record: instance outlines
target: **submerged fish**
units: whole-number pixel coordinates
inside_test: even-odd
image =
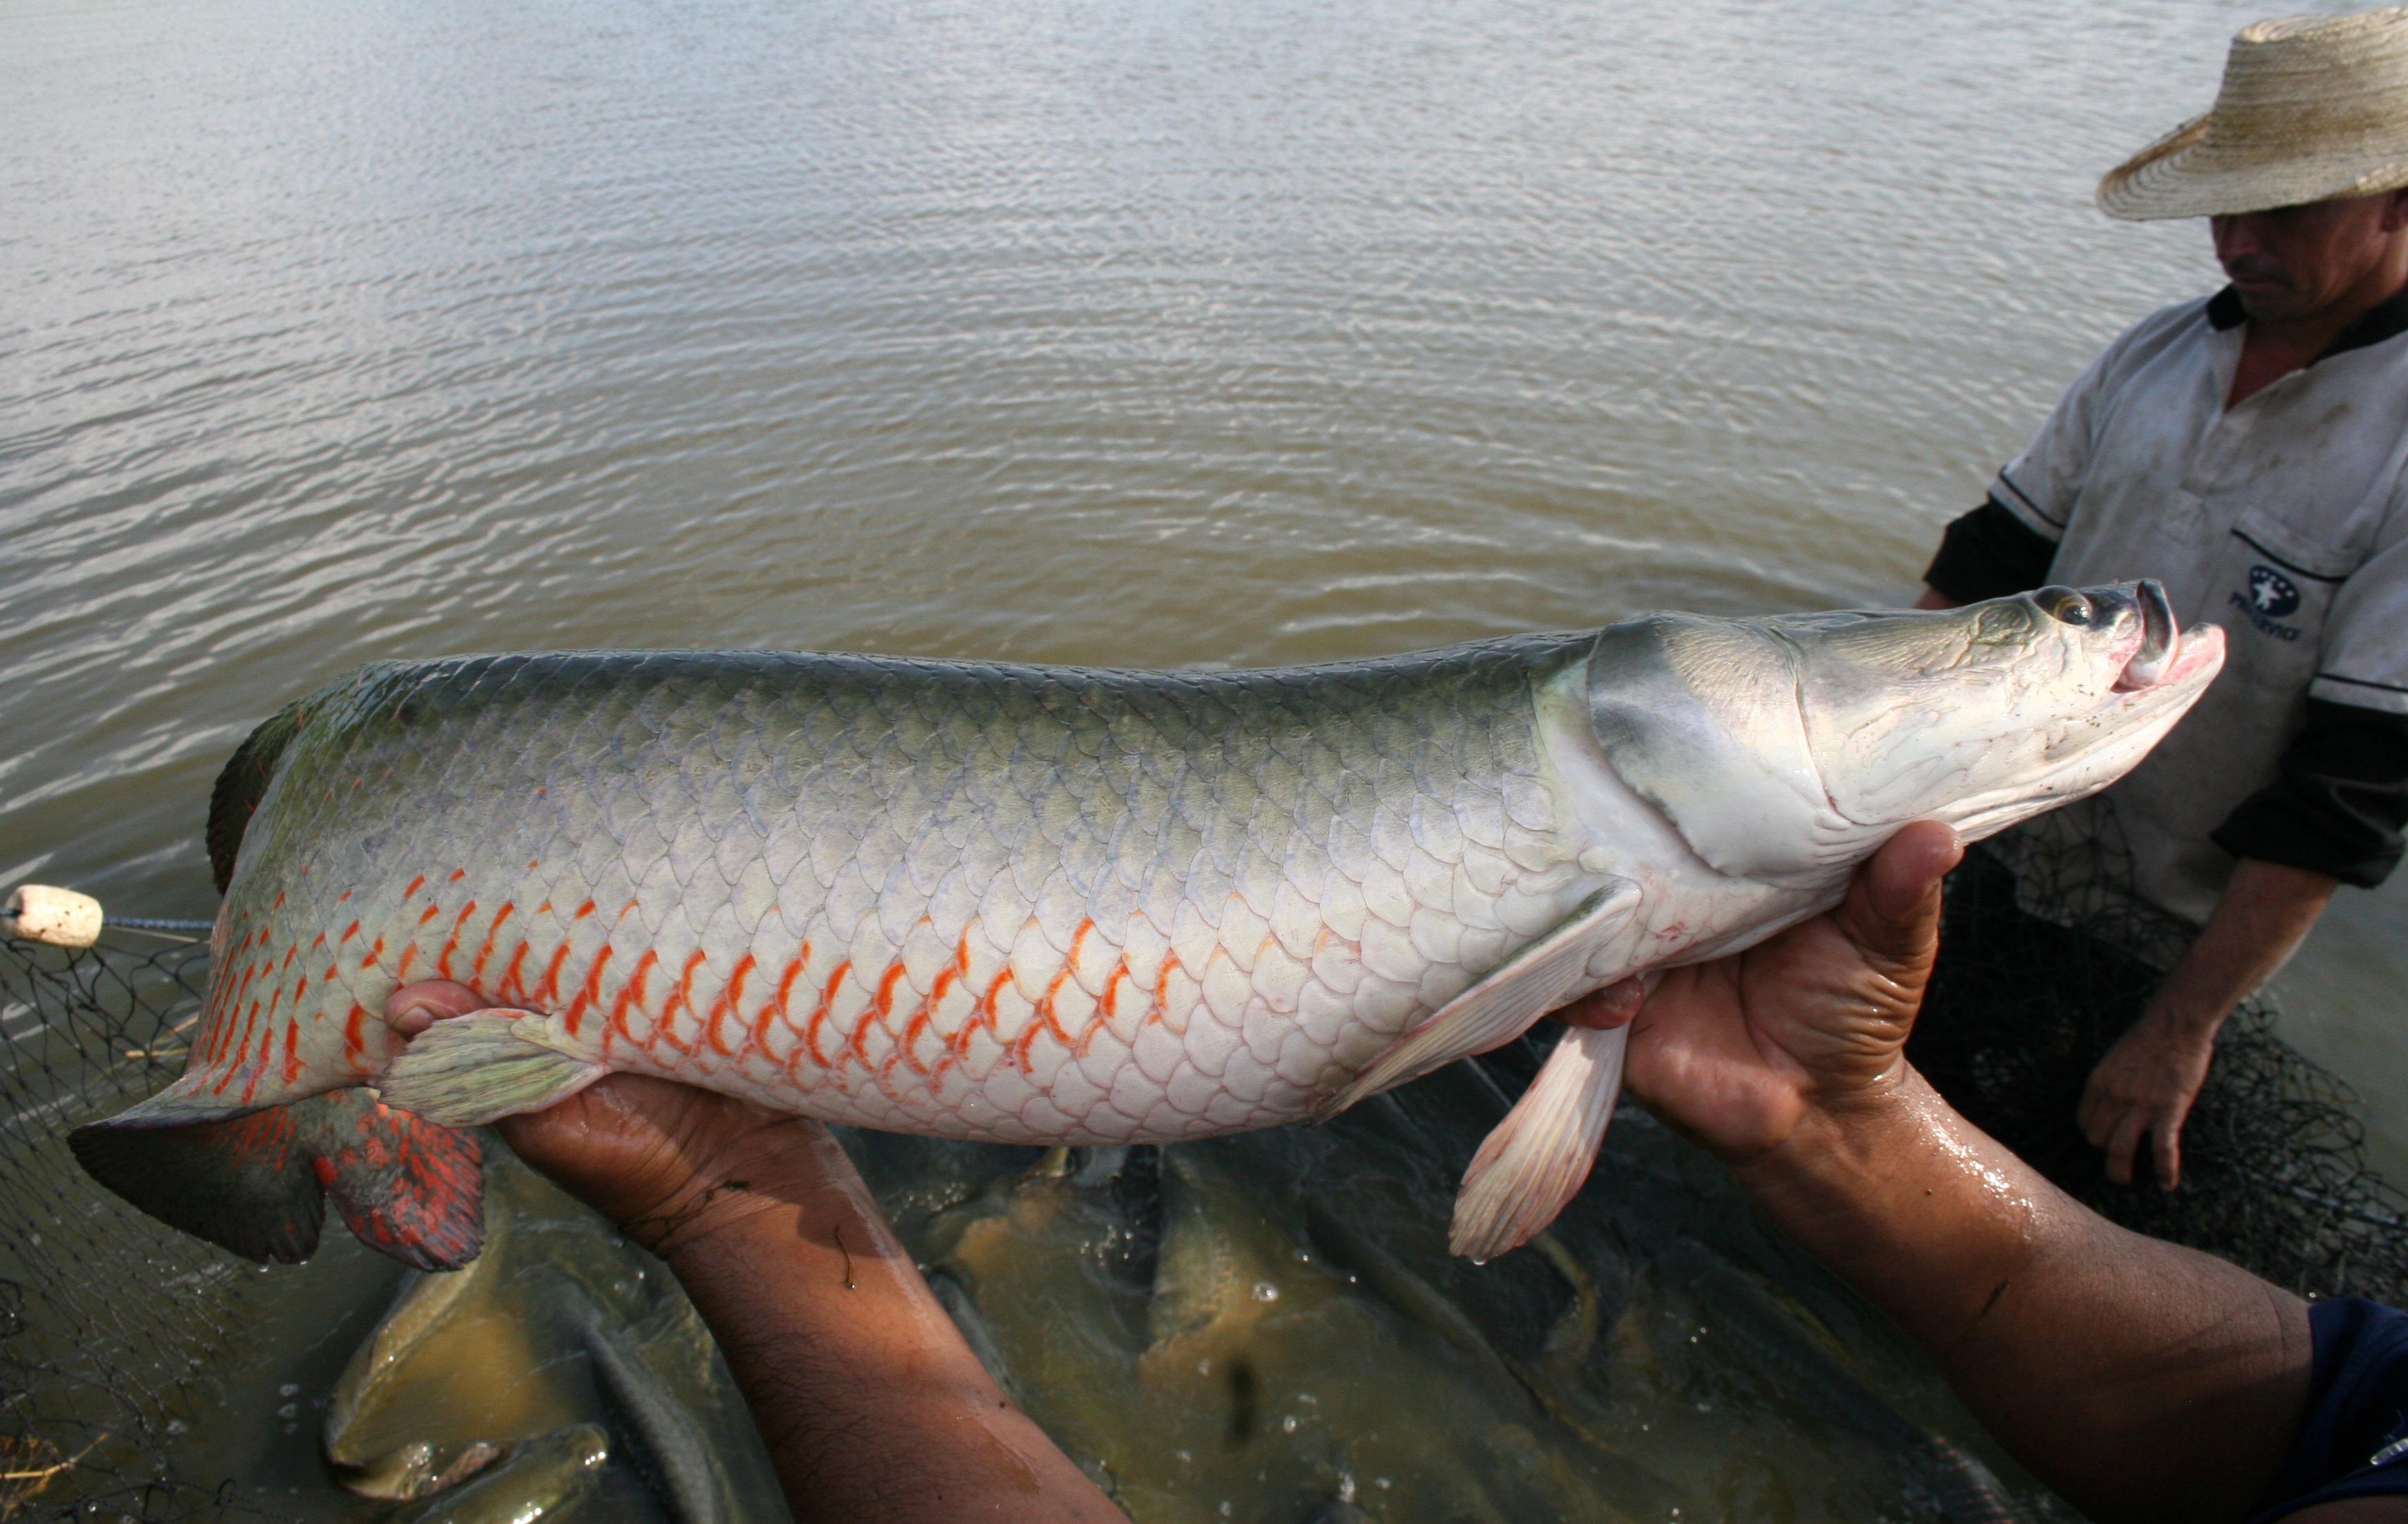
[[[398,1524],[535,1524],[538,1520],[562,1519],[584,1511],[582,1505],[596,1490],[601,1469],[609,1459],[609,1436],[598,1425],[577,1424],[517,1446],[509,1456],[456,1489],[443,1494],[426,1507],[403,1516]]]
[[[219,781],[208,836],[225,894],[211,988],[185,1075],[164,1093],[74,1137],[86,1168],[140,1207],[230,1245],[285,1258],[305,1234],[257,1229],[323,1181],[356,1228],[393,1186],[322,1156],[279,1175],[225,1119],[364,1085],[394,1109],[393,1152],[431,1152],[429,1135],[548,1105],[616,1071],[656,1074],[832,1121],[966,1139],[1090,1144],[1197,1139],[1320,1116],[1523,1032],[1554,1006],[1631,975],[1735,951],[1837,901],[1852,869],[1904,822],[1936,816],[1975,838],[2113,782],[2176,722],[2221,665],[2219,630],[2179,638],[2161,592],[2149,583],[2029,594],[1942,612],[1860,612],[1738,620],[1664,614],[1586,633],[1502,639],[1384,660],[1253,672],[1154,673],[809,654],[569,654],[377,664],[299,702],[254,731]],[[1479,1155],[1458,1199],[1455,1248],[1484,1258],[1540,1229],[1584,1179],[1618,1086],[1624,1033],[1572,1030]],[[371,1236],[440,1263],[474,1230],[473,1172],[455,1170]],[[403,1045],[374,1015],[397,985],[459,979],[494,1002]]]
[[[489,1173],[485,1244],[475,1263],[460,1272],[406,1276],[392,1307],[352,1356],[329,1395],[322,1445],[341,1486],[365,1497],[405,1500],[461,1494],[497,1470],[557,1480],[597,1469],[609,1517],[665,1517],[678,1524],[728,1524],[786,1517],[767,1457],[709,1333],[681,1288],[640,1251],[532,1171],[504,1157]],[[532,1444],[596,1422],[609,1433],[607,1466],[598,1453],[580,1463],[566,1451],[531,1471],[518,1463]],[[462,1518],[515,1517],[467,1510]]]

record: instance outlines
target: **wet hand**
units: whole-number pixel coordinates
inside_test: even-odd
[[[2181,1132],[2189,1111],[2204,1082],[2213,1054],[2214,1026],[2183,1022],[2161,999],[2154,1000],[2090,1074],[2076,1116],[2088,1142],[2107,1151],[2106,1176],[2118,1185],[2130,1184],[2141,1138],[2149,1138],[2156,1174],[2161,1188],[2171,1191],[2179,1185]]]
[[[799,1189],[853,1177],[840,1150],[819,1123],[767,1110],[709,1091],[645,1076],[615,1074],[541,1112],[501,1119],[494,1126],[519,1157],[604,1215],[638,1243],[658,1253]],[[400,987],[386,1000],[382,1019],[400,1036],[413,1037],[442,1019],[493,1007],[493,1002],[456,982],[430,981]]]
[[[1909,1071],[1900,1051],[1919,1007],[1937,946],[1941,878],[1961,856],[1961,846],[1948,827],[1925,821],[1905,827],[1857,872],[1842,905],[1739,955],[1668,972],[1637,1014],[1626,1064],[1626,1083],[1652,1110],[1730,1164],[1743,1163],[1784,1142],[1810,1111],[1870,1103],[1895,1090]],[[1573,1024],[1610,1027],[1632,1020],[1636,983],[1625,981],[1558,1014]]]

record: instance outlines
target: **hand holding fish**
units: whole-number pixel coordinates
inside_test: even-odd
[[[2078,1204],[1949,1107],[1902,1057],[1938,944],[1941,877],[1959,854],[1946,828],[1921,822],[1899,830],[1855,876],[1841,905],[1743,952],[1668,974],[1629,1029],[1628,1085],[1660,1116],[1716,1154],[1777,1228],[1891,1317],[1932,1355],[1971,1411],[2017,1459],[2091,1518],[2241,1519],[2241,1502],[2264,1491],[2300,1417],[2310,1349],[2304,1303],[2223,1260],[2118,1229]],[[1576,1007],[1562,1015],[1578,1026],[1593,1015]]]
[[[1631,1026],[1625,1082],[1656,1114],[1733,1167],[1742,1166],[1788,1142],[1810,1111],[1842,1111],[1898,1089],[1910,1071],[1901,1054],[1936,954],[1941,878],[1962,855],[1956,834],[1945,825],[1919,821],[1900,829],[1855,877],[1841,906],[1732,956],[1669,970]],[[1608,989],[1558,1014],[1570,1026],[1619,1025],[1630,1016],[1609,1009],[1613,991]]]
[[[772,1186],[823,1188],[827,1176],[850,1177],[841,1157],[821,1125],[708,1090],[637,1075],[622,1074],[541,1111],[499,1119],[494,1125],[515,1154],[616,1225],[631,1241],[666,1258],[684,1241],[773,1204]],[[493,1003],[458,982],[428,981],[398,988],[386,1001],[382,1019],[399,1038],[414,1038],[442,1020],[486,1009]]]
[[[824,1125],[652,1076],[616,1074],[539,1112],[503,1118],[494,1125],[516,1153],[666,1261],[710,1328],[751,1409],[797,1523],[950,1524],[975,1499],[980,1517],[1049,1524],[1124,1517],[1023,1412],[1010,1403],[965,1343]],[[491,1003],[459,983],[434,980],[398,988],[383,1007],[386,1026],[406,1039]]]

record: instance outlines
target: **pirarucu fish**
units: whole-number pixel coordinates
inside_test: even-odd
[[[213,797],[208,841],[224,895],[206,1008],[184,1076],[158,1096],[73,1137],[86,1168],[144,1210],[255,1258],[298,1258],[314,1247],[325,1192],[364,1240],[418,1265],[459,1264],[477,1249],[475,1124],[553,1103],[615,1071],[659,1075],[838,1123],[1010,1143],[1112,1143],[1194,1139],[1313,1118],[1524,1032],[1552,1007],[1631,975],[1732,952],[1836,902],[1852,870],[1904,822],[1938,817],[1972,839],[2114,782],[2179,719],[2221,666],[2220,630],[2180,636],[2161,592],[2146,583],[2041,591],[1942,612],[1856,612],[1739,620],[1661,614],[1591,632],[1499,639],[1383,660],[1220,673],[1128,671],[828,654],[624,653],[492,655],[369,666],[267,720],[230,761]],[[1455,1210],[1457,1252],[1499,1254],[1541,1229],[1585,1179],[1619,1084],[1624,1033],[1571,1029],[1469,1172]],[[398,985],[457,979],[493,1002],[402,1045],[376,1014]]]

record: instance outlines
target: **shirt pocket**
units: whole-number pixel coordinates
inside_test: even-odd
[[[2328,616],[2340,586],[2365,558],[2358,547],[2336,544],[2301,532],[2276,513],[2252,507],[2238,514],[2221,554],[2212,618],[2229,632],[2226,682],[2256,689],[2282,710],[2266,717],[2279,724],[2294,709],[2319,669]]]

